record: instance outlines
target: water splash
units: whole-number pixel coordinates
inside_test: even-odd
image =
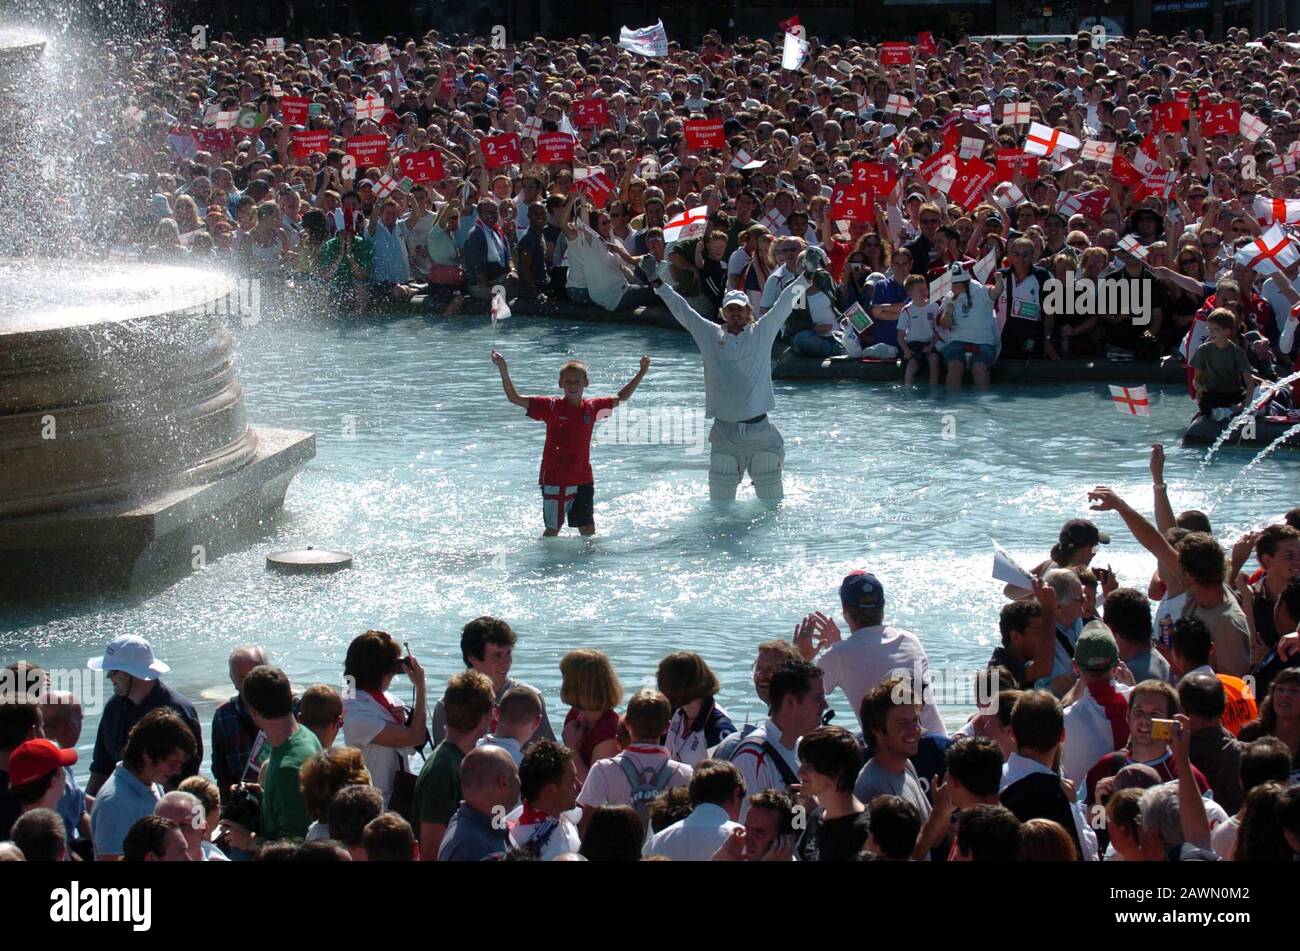
[[[1265,385],[1261,396],[1228,424],[1209,448],[1196,473],[1197,478],[1204,473],[1218,450],[1225,444],[1235,431],[1241,428],[1254,413],[1265,405],[1272,394],[1284,386],[1300,379],[1300,370],[1273,383]]]
[[[1300,436],[1300,424],[1296,424],[1285,431],[1260,452],[1254,459],[1237,474],[1223,491],[1224,496],[1231,495],[1238,483],[1242,481],[1275,450],[1284,445],[1293,437]]]

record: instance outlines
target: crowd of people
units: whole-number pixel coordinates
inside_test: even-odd
[[[902,64],[880,46],[811,42],[798,70],[781,70],[782,34],[725,41],[716,34],[652,60],[603,39],[509,39],[505,46],[431,30],[420,38],[334,36],[290,42],[215,36],[201,49],[155,42],[113,49],[132,79],[111,122],[141,202],[112,242],[156,260],[230,264],[316,311],[328,303],[361,312],[415,299],[442,315],[486,305],[497,287],[525,313],[546,312],[560,302],[621,313],[654,303],[653,273],[713,321],[728,290],[743,292],[755,318],[768,311],[815,247],[816,281],[785,322],[783,337],[798,355],[906,361],[908,383],[920,374],[958,386],[968,366],[978,385],[1002,356],[1031,359],[1173,357],[1189,363],[1189,390],[1206,413],[1245,405],[1257,385],[1289,374],[1300,355],[1291,319],[1300,255],[1255,241],[1300,221],[1298,45],[1279,34],[1255,42],[1240,30],[1215,43],[1200,35],[1120,37],[1095,50],[1089,38],[1041,46],[957,37],[913,46]],[[1046,302],[1052,279],[1096,291],[1109,281],[1142,282],[1143,310],[1099,292],[1091,313]],[[1231,350],[1195,355],[1220,328]]]
[[[753,689],[768,715],[739,725],[718,702],[723,686],[701,653],[677,650],[660,659],[650,686],[629,693],[608,655],[590,647],[571,651],[560,660],[561,731],[539,689],[511,677],[519,637],[504,618],[478,616],[459,632],[464,669],[449,676],[433,704],[423,664],[389,632],[366,630],[346,647],[340,688],[318,682],[299,691],[259,646],[240,646],[229,655],[230,698],[216,707],[206,738],[192,703],[161,679],[170,669],[139,636],[120,636],[87,663],[111,681],[84,788],[74,773],[83,715],[79,699],[32,660],[5,667],[0,705],[0,840],[0,859],[165,861],[382,860],[1013,861],[1295,861],[1300,855],[1300,508],[1223,546],[1205,513],[1170,508],[1158,443],[1150,456],[1156,508],[1150,520],[1106,485],[1088,493],[1094,512],[1113,513],[1155,561],[1151,577],[1121,580],[1095,557],[1111,537],[1090,519],[1069,520],[1024,589],[1009,583],[997,622],[1000,641],[980,676],[991,686],[972,715],[942,708],[922,637],[888,623],[885,583],[868,570],[853,571],[840,583],[840,620],[815,610],[796,623],[791,637],[754,643]],[[834,691],[841,691],[857,722],[832,726]]]

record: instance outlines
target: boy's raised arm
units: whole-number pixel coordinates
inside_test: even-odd
[[[498,368],[500,372],[503,388],[506,396],[509,401],[519,406],[527,408],[529,404],[529,398],[519,394],[510,378],[506,361],[502,354],[496,351],[492,351],[491,356],[492,361]]]
[[[650,359],[647,355],[643,355],[641,359],[639,369],[635,376],[619,391],[616,398],[620,404],[628,401],[639,384],[644,377],[650,365]]]

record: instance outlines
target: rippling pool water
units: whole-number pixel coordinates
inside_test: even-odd
[[[61,613],[0,609],[5,661],[24,656],[50,667],[78,667],[120,633],[139,633],[174,670],[165,679],[196,702],[206,730],[216,703],[230,694],[225,657],[237,643],[263,643],[296,684],[339,683],[346,643],[361,630],[380,627],[407,641],[428,671],[433,695],[462,666],[457,642],[462,623],[484,612],[504,616],[520,635],[513,674],[543,689],[553,719],[560,717],[558,661],[567,650],[586,645],[608,651],[628,690],[652,681],[657,660],[673,650],[696,650],[706,658],[724,685],[719,699],[738,722],[763,716],[748,673],[758,641],[788,636],[804,613],[820,609],[838,616],[837,584],[848,569],[869,566],[885,584],[888,620],[920,634],[934,669],[981,667],[996,641],[1001,585],[990,578],[992,538],[1032,565],[1045,556],[1064,520],[1086,513],[1086,490],[1101,481],[1117,486],[1144,512],[1152,510],[1146,447],[1157,438],[1168,445],[1167,479],[1175,508],[1210,508],[1221,539],[1297,504],[1297,458],[1279,452],[1229,496],[1222,491],[1254,453],[1230,450],[1217,457],[1199,486],[1188,483],[1203,452],[1176,448],[1192,404],[1181,391],[1154,392],[1151,419],[1120,417],[1103,386],[1044,386],[956,396],[857,384],[778,384],[775,421],[787,440],[786,502],[777,513],[760,508],[747,484],[731,510],[716,512],[707,499],[707,454],[679,444],[594,446],[597,537],[588,545],[572,533],[544,543],[536,479],[544,429],[506,401],[488,351],[503,350],[520,393],[557,394],[558,367],[569,356],[589,361],[592,394],[614,394],[635,372],[642,352],[654,362],[631,405],[647,410],[702,407],[703,371],[689,336],[655,330],[509,319],[494,330],[480,322],[407,319],[347,331],[262,325],[238,329],[240,370],[252,421],[318,433],[318,457],[290,487],[283,516],[265,539],[216,560],[145,603],[88,602]],[[353,551],[355,569],[328,577],[282,577],[263,567],[268,551],[310,544]],[[1097,521],[1114,536],[1097,561],[1141,588],[1154,564],[1111,514]],[[90,714],[80,743],[84,774],[98,721]],[[838,724],[857,726],[841,694],[834,695]],[[944,708],[950,725],[964,721],[966,707]]]

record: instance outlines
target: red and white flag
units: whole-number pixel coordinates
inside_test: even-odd
[[[267,39],[265,43],[265,47],[267,51],[278,52],[283,52],[285,49],[285,41],[283,37],[273,37]]]
[[[1234,256],[1235,263],[1244,269],[1254,271],[1261,275],[1270,275],[1283,270],[1300,260],[1300,251],[1292,239],[1283,232],[1281,225],[1275,222],[1265,233],[1240,249]]]
[[[389,62],[392,58],[387,44],[377,44],[372,47],[372,62],[377,63]]]
[[[1145,259],[1148,254],[1148,249],[1140,243],[1136,236],[1129,234],[1120,240],[1116,246],[1117,250],[1124,252],[1139,259]]]
[[[1140,416],[1150,416],[1150,403],[1147,388],[1143,386],[1132,387],[1108,385],[1111,396],[1117,410],[1122,414]]]
[[[887,113],[897,115],[904,118],[913,114],[914,110],[909,99],[904,95],[895,93],[888,95],[884,111]]]
[[[982,283],[987,282],[998,264],[998,255],[996,250],[991,250],[982,258],[972,266],[972,273],[975,278]]]
[[[536,140],[541,134],[543,122],[541,118],[533,116],[526,119],[522,125],[521,133],[523,138]]]
[[[387,108],[383,100],[371,97],[355,100],[354,105],[356,121],[371,120],[378,122],[383,116]]]
[[[969,159],[981,155],[986,144],[985,140],[979,137],[963,136],[960,141],[958,154],[961,159]]]
[[[1002,125],[1026,125],[1031,123],[1031,102],[1008,102],[1003,105]]]
[[[1156,157],[1143,148],[1139,148],[1134,151],[1132,162],[1132,166],[1144,177],[1149,177],[1158,171],[1160,167]]]
[[[1285,224],[1300,223],[1300,199],[1287,200],[1257,195],[1253,203],[1253,214],[1263,224],[1278,222]]]
[[[1100,217],[1109,201],[1109,193],[1104,187],[1083,192],[1067,194],[1058,202],[1057,209],[1068,218],[1076,214],[1082,214],[1094,221],[1100,221]]]
[[[1268,126],[1265,122],[1248,112],[1243,111],[1240,118],[1239,131],[1241,135],[1251,142],[1258,140],[1267,130]]]
[[[1269,161],[1268,166],[1269,170],[1272,175],[1294,174],[1297,169],[1297,161],[1295,156],[1289,155],[1275,157]]]
[[[996,202],[1005,210],[1024,201],[1026,196],[1017,186],[1010,182],[1002,182],[994,187],[993,194]]]
[[[389,195],[400,187],[400,181],[387,174],[383,174],[375,183],[374,187],[375,191],[379,197],[385,197]]]
[[[1031,123],[1023,151],[1030,154],[1050,157],[1058,152],[1080,148],[1082,144],[1079,139],[1060,129],[1055,129],[1039,123]]]
[[[1234,257],[1235,262],[1241,268],[1262,274],[1275,274],[1300,260],[1300,249],[1296,248],[1295,243],[1282,229],[1282,225],[1274,221],[1273,227],[1238,251]]]
[[[1084,143],[1080,155],[1080,161],[1092,161],[1108,165],[1112,164],[1116,150],[1116,142],[1104,142],[1096,140],[1089,140]]]
[[[760,223],[764,224],[774,235],[779,234],[785,226],[786,220],[785,216],[778,211],[775,207],[765,214]]]
[[[491,322],[494,327],[497,321],[510,318],[512,314],[505,297],[503,288],[498,287],[493,290],[490,307],[490,316]]]
[[[733,156],[730,167],[741,170],[752,170],[764,166],[766,161],[753,159],[749,153],[743,149],[739,149]]]
[[[664,229],[664,241],[670,242],[702,236],[706,231],[708,216],[708,206],[698,206],[667,222]]]

